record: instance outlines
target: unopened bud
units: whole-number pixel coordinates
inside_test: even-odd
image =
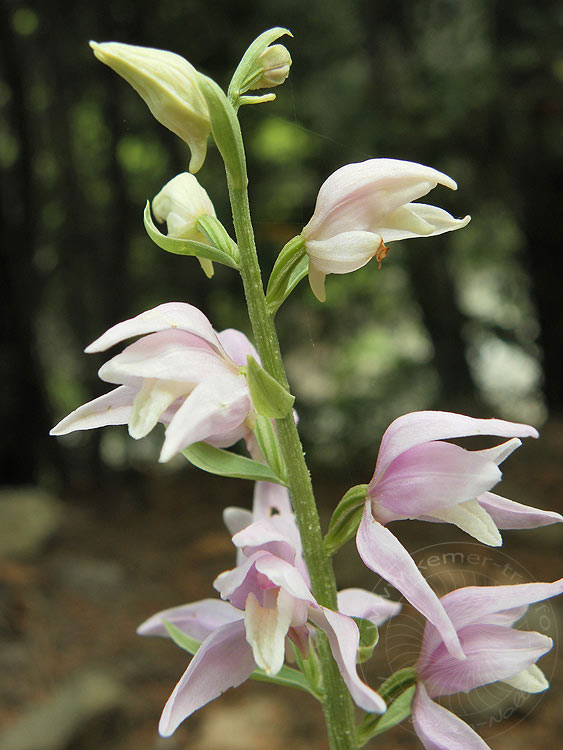
[[[191,150],[190,171],[196,173],[202,166],[206,156],[208,136],[210,132],[210,121],[208,107],[198,87],[199,74],[188,61],[179,55],[168,51],[113,42],[100,43],[89,42],[96,57],[124,78],[141,96],[156,119],[187,143]]]
[[[290,54],[286,47],[281,44],[275,44],[266,48],[259,56],[257,62],[261,65],[262,69],[260,77],[248,88],[251,90],[262,89],[281,85],[287,79],[292,61]]]

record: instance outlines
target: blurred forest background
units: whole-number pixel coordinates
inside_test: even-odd
[[[554,0],[259,0],[242,4],[227,0],[74,0],[0,0],[1,342],[0,372],[1,474],[3,485],[36,485],[74,500],[94,497],[106,515],[116,487],[130,487],[141,507],[156,476],[165,484],[191,470],[180,457],[166,467],[156,466],[161,431],[135,443],[121,427],[70,435],[59,441],[48,437],[48,429],[75,407],[108,390],[95,375],[105,357],[83,355],[83,348],[112,324],[166,301],[187,301],[201,308],[218,330],[231,326],[249,332],[237,274],[220,265],[209,282],[195,260],[166,254],[153,245],[142,227],[142,208],[171,177],[188,168],[188,147],[153,119],[143,102],[127,84],[93,57],[87,40],[118,41],[173,50],[225,86],[247,46],[265,28],[287,26],[296,38],[284,40],[294,60],[290,76],[274,103],[242,108],[241,117],[249,161],[251,203],[265,277],[284,243],[300,231],[312,214],[318,188],[328,175],[343,164],[380,156],[411,160],[438,168],[458,181],[457,193],[438,187],[428,200],[458,217],[473,214],[469,228],[440,237],[393,244],[380,272],[375,262],[351,275],[327,278],[327,304],[319,305],[304,280],[278,314],[281,342],[314,477],[355,483],[369,481],[381,434],[392,419],[409,410],[436,408],[529,422],[560,437],[563,412],[562,200],[563,184],[563,6]],[[212,197],[219,218],[231,228],[222,164],[213,144],[198,178]],[[556,508],[562,485],[552,480],[544,505]],[[225,505],[223,485],[212,480],[205,490]],[[173,684],[168,673],[156,704]],[[152,611],[137,603],[137,622]],[[129,506],[119,519],[126,526],[133,517]],[[157,607],[178,603],[157,595]],[[19,698],[35,696],[29,685]]]

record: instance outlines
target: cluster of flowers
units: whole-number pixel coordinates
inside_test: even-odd
[[[521,444],[520,437],[538,437],[534,427],[493,419],[477,419],[447,412],[421,411],[397,418],[383,435],[373,477],[358,494],[362,517],[357,526],[356,545],[364,563],[398,590],[427,619],[420,654],[411,674],[416,685],[412,707],[413,725],[426,750],[481,750],[487,746],[472,729],[433,699],[501,680],[528,693],[544,690],[548,683],[535,663],[552,645],[547,635],[513,629],[530,604],[563,592],[563,582],[460,588],[439,599],[399,540],[387,529],[391,521],[409,519],[452,523],[486,545],[502,544],[499,530],[537,527],[563,520],[559,514],[528,507],[490,492],[502,477],[498,465]],[[237,551],[236,567],[219,575],[213,583],[222,599],[209,599],[159,612],[138,628],[141,635],[169,635],[171,625],[200,646],[166,704],[159,731],[168,737],[187,716],[229,688],[239,685],[257,669],[269,676],[279,675],[286,660],[306,660],[315,650],[319,631],[325,632],[335,661],[355,703],[367,713],[384,714],[387,702],[359,678],[356,668],[361,637],[355,617],[379,625],[399,612],[400,605],[358,588],[339,592],[337,611],[321,605],[313,595],[288,492],[283,485],[260,482],[256,484],[253,512],[229,507],[223,516]],[[187,303],[166,303],[112,327],[85,350],[98,353],[132,337],[140,337],[101,367],[99,378],[118,387],[72,412],[51,431],[56,435],[108,425],[127,424],[132,438],[145,437],[159,422],[167,426],[160,459],[164,462],[198,442],[225,449],[243,438],[253,459],[263,461],[255,434],[257,415],[246,367],[250,359],[259,364],[259,355],[243,333],[230,329],[217,333],[202,312]],[[414,202],[439,184],[456,189],[453,179],[427,166],[391,159],[373,159],[340,168],[321,186],[313,216],[301,232],[296,246],[303,256],[313,294],[325,300],[325,275],[353,272],[374,257],[379,264],[388,252],[387,241],[435,235],[465,227],[470,217],[456,219],[438,207]],[[199,74],[179,55],[114,43],[92,44],[96,56],[126,78],[143,97],[157,119],[190,144],[192,173],[203,165],[211,123],[207,100],[198,88]],[[236,267],[236,254],[216,219],[212,202],[193,174],[183,173],[169,182],[152,202],[154,217],[167,223],[168,241],[183,241],[210,276],[212,259],[223,258]],[[232,106],[271,100],[272,95],[244,97],[244,92],[284,82],[291,60],[283,45],[267,45],[233,76],[240,83],[230,94]],[[470,451],[446,441],[476,435],[508,438],[494,448]]]

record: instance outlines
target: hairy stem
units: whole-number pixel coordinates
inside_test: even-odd
[[[323,552],[321,528],[309,472],[304,456],[302,446],[293,415],[289,414],[286,418],[276,420],[281,451],[287,467],[288,484],[303,545],[304,555],[310,575],[312,592],[319,603],[337,610],[335,578],[331,561]],[[263,366],[280,384],[289,389],[274,322],[267,305],[257,256],[246,187],[246,179],[233,181],[227,173],[235,231],[240,253],[241,274],[250,318],[257,347]],[[352,750],[356,747],[354,714],[352,701],[333,658],[326,638],[319,633],[324,694],[323,707],[332,750]]]

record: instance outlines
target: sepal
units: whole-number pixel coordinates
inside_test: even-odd
[[[265,464],[226,450],[220,449],[203,442],[198,442],[181,451],[185,458],[196,467],[207,472],[221,476],[259,481],[263,481],[285,485],[284,481],[279,477]]]
[[[265,67],[264,63],[260,58],[271,44],[283,35],[293,36],[289,30],[281,27],[276,27],[262,33],[253,41],[244,54],[232,78],[228,91],[229,99],[235,107],[243,103],[240,98],[245,92],[256,87],[264,73]],[[280,85],[275,83],[265,85]]]
[[[333,513],[326,536],[323,543],[325,553],[329,555],[333,554],[350,539],[354,536],[361,521],[363,508],[367,495],[368,484],[353,486],[342,498]]]
[[[281,251],[274,265],[268,282],[266,298],[272,316],[297,285],[307,274],[309,265],[309,259],[306,252],[305,241],[301,235],[297,235],[288,242]]]
[[[154,224],[151,214],[149,200],[147,202],[144,212],[144,225],[147,232],[155,244],[168,252],[181,255],[192,256],[218,262],[233,268],[238,269],[238,262],[230,255],[220,248],[195,241],[169,237],[161,233]],[[214,218],[207,216],[206,219]]]
[[[274,378],[261,367],[250,354],[247,359],[247,380],[252,402],[257,413],[263,416],[276,419],[286,417],[292,409],[295,397]]]

